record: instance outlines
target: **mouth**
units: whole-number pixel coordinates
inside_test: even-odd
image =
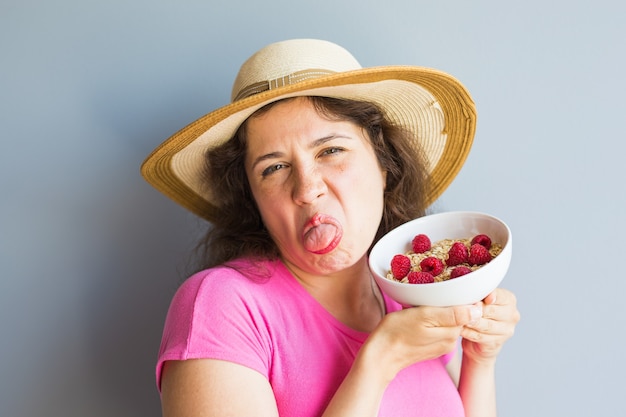
[[[325,254],[330,252],[338,246],[341,240],[343,233],[342,227],[338,220],[331,216],[317,213],[307,223],[304,228],[302,239],[305,249],[310,252],[316,254]]]

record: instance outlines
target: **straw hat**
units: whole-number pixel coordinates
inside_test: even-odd
[[[211,112],[180,130],[155,149],[142,164],[141,172],[145,179],[157,189],[192,212],[210,221],[215,218],[221,200],[211,190],[209,181],[202,176],[206,152],[230,139],[241,124],[255,111],[268,103],[288,97],[314,95],[368,101],[378,104],[392,121],[404,126],[414,133],[425,153],[432,179],[427,195],[428,204],[434,202],[450,184],[461,168],[470,150],[476,126],[476,114],[473,101],[464,86],[452,76],[434,69],[412,66],[386,66],[363,68],[351,54],[340,46],[326,41],[310,39],[296,39],[271,44],[258,51],[242,65],[233,85],[231,103]]]

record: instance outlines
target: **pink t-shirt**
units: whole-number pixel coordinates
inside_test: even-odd
[[[333,317],[309,294],[279,261],[256,264],[239,260],[235,268],[219,267],[199,272],[185,281],[174,296],[166,319],[156,372],[159,388],[163,361],[199,358],[211,358],[234,362],[256,370],[267,377],[275,394],[279,415],[283,417],[311,417],[321,415],[350,368],[358,351],[369,334],[348,327]],[[386,389],[378,416],[392,417],[415,416],[464,416],[463,407],[457,390],[444,367],[451,355],[446,355],[440,358],[415,364],[401,371]],[[403,307],[385,296],[387,312],[397,311]]]

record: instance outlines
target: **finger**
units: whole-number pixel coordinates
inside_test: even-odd
[[[478,348],[481,353],[484,354],[497,353],[506,341],[506,337],[498,335],[488,335],[469,329],[464,329],[462,336],[464,350],[467,346],[467,343],[476,344],[472,347],[475,349]]]
[[[483,314],[483,310],[481,305],[465,305],[463,306],[458,306],[442,308],[428,308],[423,310],[425,316],[423,320],[432,327],[454,327],[463,326],[473,322],[475,322],[481,318]]]
[[[520,315],[518,311],[515,307],[511,306],[485,306],[483,310],[483,318],[489,320],[505,323],[509,323],[515,325],[520,319]]]
[[[486,319],[482,319],[472,326],[464,326],[460,333],[462,337],[475,342],[484,342],[488,340],[505,340],[509,338],[513,335],[515,327],[511,322],[500,322]]]
[[[497,300],[497,292],[498,290],[496,289],[488,295],[483,299],[483,303],[487,305],[495,304]]]
[[[516,303],[516,298],[514,294],[510,291],[502,288],[497,288],[492,292],[483,300],[485,304],[490,305],[496,304],[501,305],[513,304],[514,306]]]
[[[508,322],[497,321],[489,319],[482,318],[474,323],[470,323],[464,327],[484,334],[491,334],[495,335],[499,334],[503,335],[508,333],[508,328],[512,325]]]
[[[510,322],[517,323],[520,319],[520,314],[517,308],[515,303],[511,304],[501,304],[492,304],[483,306],[483,318],[490,319],[498,321]]]

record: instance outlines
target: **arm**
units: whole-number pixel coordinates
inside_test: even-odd
[[[323,415],[325,417],[342,416],[377,417],[380,403],[387,386],[399,371],[410,365],[420,361],[436,358],[454,349],[464,325],[476,319],[476,315],[480,310],[468,305],[447,308],[423,307],[411,308],[388,314],[362,347],[351,369]]]
[[[467,417],[479,416],[484,417],[497,416],[496,403],[495,370],[496,358],[505,341],[512,336],[515,326],[520,319],[520,315],[516,307],[516,300],[513,294],[505,290],[498,289],[485,298],[483,305],[483,318],[465,327],[462,333],[463,339],[463,355],[459,386],[459,392],[463,402]]]
[[[252,369],[230,362],[208,359],[195,359],[180,361],[169,361],[165,363],[162,381],[162,405],[163,417],[190,417],[239,416],[277,417],[278,413],[270,385],[265,377]]]
[[[453,356],[447,364],[446,369],[450,377],[456,386],[458,387],[459,383],[461,367],[461,357],[460,349],[457,349]]]
[[[322,417],[360,417],[377,416],[381,400],[388,384],[400,370],[416,362],[437,357],[452,350],[457,342],[463,325],[472,321],[471,305],[449,308],[432,308],[426,307],[412,308],[388,314],[360,350],[353,365],[325,411]],[[162,405],[164,417],[191,417],[240,416],[277,417],[278,413],[274,396],[270,385],[265,376],[249,368],[229,362],[210,359],[194,359],[166,362],[162,374]]]

